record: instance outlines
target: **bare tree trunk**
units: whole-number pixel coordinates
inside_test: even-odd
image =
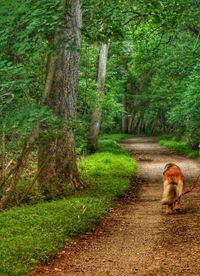
[[[100,102],[101,96],[104,92],[106,73],[107,60],[108,52],[108,44],[101,44],[100,49],[99,59],[98,66],[97,88],[96,103],[96,105],[92,113],[91,120],[91,122],[89,134],[88,148],[89,152],[94,152],[97,150],[98,144],[98,139],[100,130],[101,120],[101,104]]]
[[[50,107],[54,114],[60,117],[64,122],[59,136],[55,137],[51,134],[52,130],[41,125],[41,144],[39,145],[38,160],[38,168],[40,171],[38,178],[41,190],[46,196],[57,195],[64,195],[66,191],[66,185],[71,183],[76,187],[82,185],[78,172],[76,161],[75,148],[75,140],[73,128],[72,128],[75,122],[76,116],[77,95],[78,75],[80,59],[81,35],[81,21],[82,17],[81,12],[81,5],[80,0],[69,0],[63,7],[68,11],[65,21],[66,26],[59,38],[56,34],[55,43],[60,44],[58,54],[56,58],[51,56],[48,58],[50,59],[47,76],[45,94],[45,104]],[[46,139],[42,137],[44,132],[48,134]],[[62,4],[65,4],[64,0]]]

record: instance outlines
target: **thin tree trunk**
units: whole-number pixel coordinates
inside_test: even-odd
[[[123,101],[122,116],[122,133],[128,133],[128,119],[127,104],[125,96]]]
[[[133,123],[135,115],[135,110],[132,110],[132,111],[128,119],[128,132],[129,134],[133,133]]]
[[[3,123],[2,128],[3,132],[2,130],[2,163],[1,161],[2,165],[1,163],[2,167],[2,181],[6,180],[5,179],[6,173],[6,144],[5,129],[5,123]]]
[[[101,97],[104,92],[106,73],[107,60],[108,52],[108,44],[107,44],[102,43],[100,47],[100,52],[98,62],[98,70],[97,85],[96,104],[91,117],[91,122],[89,134],[88,148],[89,152],[94,152],[97,150],[98,144],[98,139],[100,130],[101,120],[101,112],[102,114],[101,107]]]
[[[6,184],[7,179],[12,175],[12,177],[10,181],[7,185],[6,191],[0,200],[0,210],[1,210],[5,209],[10,198],[15,188],[17,183],[21,176],[23,172],[23,170],[27,162],[29,156],[30,150],[31,152],[32,147],[35,143],[36,139],[38,138],[39,132],[39,124],[37,124],[35,128],[33,130],[30,136],[24,146],[21,154],[17,161],[17,162],[15,166],[5,178],[4,180],[4,184]]]
[[[137,127],[137,134],[141,134],[142,130],[141,132],[142,129],[143,123],[143,116],[140,116],[140,117]]]
[[[80,59],[81,35],[81,5],[80,0],[69,0],[65,7],[68,12],[65,20],[66,26],[62,31],[62,34],[58,40],[59,44],[59,50],[56,59],[50,56],[50,60],[54,60],[49,65],[47,76],[46,91],[46,95],[45,104],[52,110],[54,114],[60,117],[64,122],[59,136],[55,138],[51,129],[41,125],[41,139],[43,142],[39,145],[38,160],[38,168],[40,171],[38,178],[42,193],[48,196],[64,195],[67,189],[66,188],[67,184],[71,183],[76,187],[82,185],[78,172],[76,161],[75,148],[75,141],[74,132],[72,126],[74,125],[76,117],[77,95],[78,75]],[[44,131],[48,134],[47,139],[43,138]]]

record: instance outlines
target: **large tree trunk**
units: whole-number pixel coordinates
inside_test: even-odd
[[[94,152],[97,150],[98,144],[98,139],[100,130],[101,120],[101,96],[104,92],[104,90],[106,74],[107,58],[108,54],[108,44],[101,44],[100,49],[99,59],[98,66],[97,88],[96,100],[96,104],[91,117],[91,122],[89,134],[88,148],[89,152]]]
[[[56,138],[53,134],[51,129],[41,125],[41,139],[42,143],[39,145],[38,160],[38,165],[39,173],[38,180],[42,191],[46,196],[59,195],[65,195],[67,184],[72,183],[77,187],[81,182],[80,180],[76,163],[75,148],[75,139],[73,129],[76,117],[77,93],[78,75],[80,59],[81,35],[81,5],[80,0],[69,0],[66,4],[62,1],[63,8],[67,9],[67,15],[65,21],[66,25],[59,38],[59,31],[54,38],[54,42],[59,48],[57,57],[50,55],[44,96],[45,100],[44,103],[52,110],[54,114],[60,117],[63,121],[63,125],[59,135]],[[43,133],[47,133],[47,138],[44,137]]]

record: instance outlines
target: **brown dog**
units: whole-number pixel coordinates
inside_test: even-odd
[[[163,205],[167,205],[167,214],[172,214],[174,210],[179,211],[180,211],[180,199],[183,192],[184,181],[184,177],[182,173],[180,168],[176,165],[172,163],[167,163],[164,169],[163,176],[163,184],[164,188],[162,202]]]

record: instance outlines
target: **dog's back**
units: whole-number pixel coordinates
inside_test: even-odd
[[[173,164],[174,165],[172,165],[168,167],[167,168],[164,172],[163,175],[163,180],[166,181],[166,179],[169,183],[170,184],[178,185],[181,179],[183,182],[184,178],[183,175],[179,167]]]
[[[170,163],[166,165],[163,173],[163,178],[164,190],[163,195],[162,204],[168,204],[166,205],[172,204],[182,195],[183,189],[184,177],[182,173],[180,168],[176,165],[172,163]]]

